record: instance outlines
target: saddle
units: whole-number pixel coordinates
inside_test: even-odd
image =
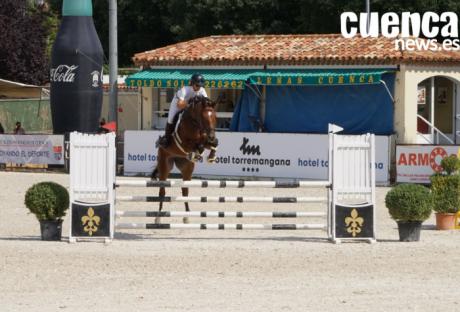
[[[179,126],[180,122],[181,119],[185,111],[186,110],[183,110],[176,114],[176,115],[173,120],[172,127],[174,130],[171,136],[171,140],[175,142],[179,149],[183,151],[185,153],[187,153],[181,146],[182,142],[181,138],[177,135],[177,127]],[[191,161],[203,160],[202,159],[203,157],[201,156],[205,150],[204,146],[202,145],[199,145],[195,146],[194,151],[190,152],[187,155],[187,159]],[[160,137],[155,143],[156,148],[160,148],[159,147],[164,136],[160,136]]]

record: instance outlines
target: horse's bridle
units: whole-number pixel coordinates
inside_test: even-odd
[[[190,118],[192,122],[193,123],[197,126],[201,133],[205,132],[208,138],[213,137],[215,137],[214,130],[209,127],[203,126],[203,121],[201,117],[201,115],[199,120],[198,120],[191,114],[190,113]],[[203,109],[210,105],[207,103],[212,102],[207,98],[202,97],[199,101],[200,102],[197,101],[198,97],[194,97],[193,99],[193,103],[187,107],[188,110],[190,106],[191,107],[194,108],[196,104],[200,104],[205,106],[204,107]]]

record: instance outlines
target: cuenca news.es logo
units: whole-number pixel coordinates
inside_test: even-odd
[[[456,51],[460,50],[460,40],[458,37],[458,17],[456,13],[452,12],[446,12],[439,14],[434,12],[416,13],[404,12],[400,15],[392,12],[387,12],[380,16],[378,12],[363,13],[357,14],[353,12],[345,12],[341,14],[341,32],[343,37],[348,38],[352,38],[356,36],[360,36],[364,38],[383,36],[389,38],[395,38],[394,42],[396,50],[406,50],[410,51],[419,50],[442,51]]]

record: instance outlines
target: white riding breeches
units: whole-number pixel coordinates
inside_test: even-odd
[[[176,97],[175,96],[171,102],[168,115],[168,123],[172,124],[175,116],[179,111],[179,109],[177,106],[178,98]]]

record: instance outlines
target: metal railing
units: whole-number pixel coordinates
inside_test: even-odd
[[[455,144],[454,141],[436,127],[421,115],[417,115],[417,118],[423,121],[429,128],[429,134],[431,134],[432,140],[428,140],[430,139],[422,133],[418,132],[417,133],[418,135],[424,139],[430,144],[439,144],[440,142],[440,136],[446,140],[449,144]]]

